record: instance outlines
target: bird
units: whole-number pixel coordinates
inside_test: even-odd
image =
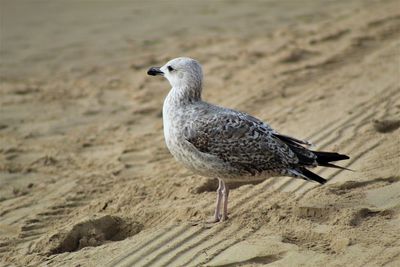
[[[204,176],[218,179],[217,195],[214,214],[211,220],[213,222],[222,222],[228,220],[228,212],[229,182],[248,182],[264,180],[271,177],[286,176],[324,184],[328,181],[308,169],[319,166],[346,169],[331,162],[349,159],[349,156],[333,152],[317,151],[311,150],[312,145],[310,142],[279,133],[268,124],[246,113],[212,104],[202,100],[203,72],[200,63],[194,59],[186,57],[180,57],[171,60],[161,67],[152,67],[148,69],[147,74],[153,76],[162,76],[169,81],[171,88],[164,101],[162,111],[164,136],[166,145],[173,157],[195,173]]]

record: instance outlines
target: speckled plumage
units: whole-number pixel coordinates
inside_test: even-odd
[[[228,191],[224,181],[238,180],[245,181],[258,180],[281,175],[317,181],[323,183],[324,179],[308,171],[305,167],[314,167],[318,165],[337,167],[329,162],[348,158],[347,156],[329,152],[316,152],[308,149],[308,142],[279,134],[267,124],[245,113],[221,107],[204,102],[201,98],[202,84],[202,71],[200,66],[195,60],[188,58],[176,58],[160,68],[151,68],[147,74],[154,75],[159,74],[165,76],[173,86],[164,102],[163,110],[164,132],[166,144],[172,155],[187,167],[202,175],[220,178],[220,188]],[[220,220],[220,214],[216,210],[215,220]],[[217,209],[219,201],[217,198]]]

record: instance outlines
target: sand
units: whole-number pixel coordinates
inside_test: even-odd
[[[42,1],[7,1],[1,0],[0,125],[0,265],[9,266],[400,266],[400,5],[398,1],[254,1],[250,2],[224,1],[195,3],[179,1],[146,2]],[[317,168],[316,172],[330,180],[323,186],[281,176],[251,185],[231,185],[230,219],[226,223],[212,224],[204,223],[213,213],[216,184],[214,179],[197,176],[176,163],[163,144],[161,106],[170,86],[165,80],[146,76],[147,68],[179,56],[188,56],[198,59],[203,65],[205,76],[204,98],[210,102],[247,112],[268,122],[282,133],[313,141],[316,149],[338,151],[352,157],[343,165],[355,171]]]

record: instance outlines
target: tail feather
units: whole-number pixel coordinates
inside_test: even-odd
[[[305,168],[299,168],[295,170],[290,170],[290,172],[295,175],[294,176],[302,178],[309,181],[315,181],[321,184],[323,184],[327,182],[327,180],[312,172]]]
[[[322,163],[318,165],[321,166],[333,168],[345,170],[350,171],[354,171],[354,170],[344,167],[340,166],[330,163]]]
[[[327,180],[312,172],[307,169],[303,168],[301,170],[302,174],[308,178],[309,179],[313,181],[315,181],[321,184],[325,184],[327,181]]]
[[[315,181],[321,184],[327,183],[327,180],[312,172],[305,167],[312,167],[321,166],[334,168],[346,170],[351,170],[347,168],[335,165],[332,162],[344,160],[351,158],[346,155],[334,152],[316,151],[311,150],[303,146],[311,146],[311,143],[291,137],[284,135],[274,133],[274,136],[288,146],[296,155],[298,159],[297,164],[293,168],[288,170],[291,176],[302,178],[309,181]]]
[[[327,152],[311,151],[317,156],[316,160],[319,166],[322,166],[335,168],[349,170],[347,168],[335,165],[330,162],[334,161],[338,161],[348,159],[350,158],[346,155],[341,154],[334,152]],[[296,169],[297,170],[293,173],[303,178],[304,179],[319,182],[317,183],[323,184],[327,182],[327,180],[314,173],[304,167]]]
[[[312,151],[317,157],[317,159],[316,160],[319,165],[327,164],[333,161],[338,161],[348,159],[350,158],[347,155],[341,154],[334,152],[313,151]]]

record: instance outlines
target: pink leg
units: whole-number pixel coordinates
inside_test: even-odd
[[[223,198],[223,209],[222,216],[221,220],[224,221],[228,219],[228,205],[229,189],[227,185],[222,180],[223,186],[222,192]]]
[[[220,220],[221,216],[220,212],[222,196],[223,196],[223,182],[222,180],[218,178],[219,182],[219,185],[216,192],[217,192],[216,206],[215,211],[212,222],[218,222]]]

